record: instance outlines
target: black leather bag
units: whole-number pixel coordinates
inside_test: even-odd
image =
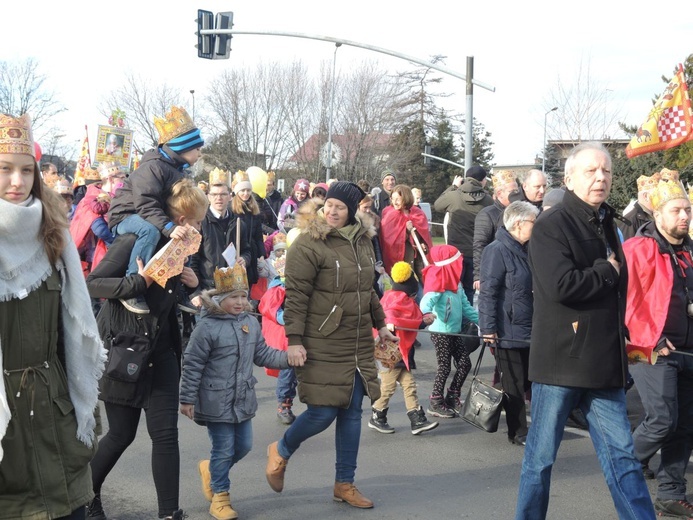
[[[497,431],[501,412],[501,405],[503,398],[503,391],[495,388],[491,385],[484,382],[477,377],[486,344],[484,342],[475,366],[469,391],[464,402],[460,415],[465,421],[474,426],[487,432],[492,433]]]
[[[120,332],[112,339],[105,370],[105,375],[115,380],[125,382],[133,383],[138,381],[145,369],[153,350],[150,341],[145,337],[128,332]]]

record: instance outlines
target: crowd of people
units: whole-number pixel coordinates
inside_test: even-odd
[[[567,420],[577,409],[583,414],[619,518],[653,519],[656,514],[693,519],[693,506],[687,501],[685,473],[693,444],[693,360],[693,253],[689,230],[692,204],[675,171],[665,169],[637,180],[638,200],[621,216],[607,203],[612,179],[610,152],[599,143],[581,143],[566,159],[564,187],[550,189],[543,171],[517,172],[472,166],[435,199],[434,209],[447,215],[447,244],[434,245],[420,190],[402,183],[394,169],[383,170],[380,187],[336,180],[315,184],[299,178],[285,200],[275,187],[275,174],[255,167],[233,173],[216,167],[205,182],[195,184],[185,173],[201,156],[205,140],[183,108],[174,107],[156,122],[160,142],[128,177],[115,162],[88,169],[80,189],[66,188],[52,163],[38,164],[28,117],[0,116],[0,327],[2,383],[0,387],[0,518],[106,519],[109,497],[102,497],[102,485],[134,438],[143,410],[150,439],[159,518],[178,520],[187,517],[179,502],[180,472],[178,421],[181,414],[207,429],[211,455],[197,466],[210,515],[219,520],[236,519],[230,470],[253,449],[252,419],[258,410],[254,364],[277,378],[277,416],[287,430],[267,448],[266,480],[273,491],[282,493],[291,457],[306,441],[335,424],[334,500],[365,509],[375,506],[355,485],[365,397],[369,400],[368,428],[385,435],[396,432],[388,423],[389,402],[400,384],[413,435],[431,432],[440,424],[427,418],[453,419],[463,413],[462,387],[471,368],[470,355],[483,340],[495,354],[495,384],[503,390],[508,442],[524,449],[515,519],[537,520],[547,516],[552,471]],[[415,376],[418,330],[428,327],[438,364],[427,407],[420,403]],[[162,282],[146,264],[171,241],[199,241],[199,250]],[[645,415],[632,434],[624,396],[632,376],[642,400]],[[629,364],[628,353],[635,349],[651,363]],[[644,480],[658,479],[654,503]],[[301,414],[292,411],[295,397],[307,406]],[[100,409],[105,411],[109,430],[101,432]],[[655,452],[662,451],[658,469],[649,468]],[[181,333],[181,312],[193,325]],[[261,196],[255,187],[258,177],[267,185]],[[375,356],[376,347],[388,352],[390,359]]]

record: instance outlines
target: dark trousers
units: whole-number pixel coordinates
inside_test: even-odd
[[[465,255],[463,257],[463,269],[461,277],[462,286],[469,302],[473,307],[474,301],[475,290],[473,286],[474,280],[474,274],[473,257]],[[463,318],[463,326],[465,325],[465,321]]]
[[[657,473],[658,486],[657,497],[666,500],[683,500],[686,496],[686,482],[685,475],[693,444],[693,358],[674,353],[666,357],[660,356],[655,365],[637,364],[631,365],[630,369],[643,405],[645,416],[644,421],[633,431],[634,450],[636,457],[642,462],[648,461],[661,447],[661,463]]]
[[[72,512],[69,516],[60,517],[55,520],[85,520],[86,516],[86,511],[85,507],[80,507]]]
[[[153,357],[154,371],[153,380],[148,405],[145,409],[147,429],[152,442],[151,467],[156,490],[160,517],[169,515],[178,509],[180,460],[177,423],[178,419],[179,381],[178,361],[173,351],[168,350]],[[93,487],[95,493],[100,493],[103,482],[126,449],[135,439],[142,408],[106,403],[105,406],[110,430],[99,442],[97,452],[91,463]]]
[[[506,414],[506,421],[508,428],[508,437],[513,438],[517,436],[526,436],[528,431],[525,401],[525,392],[529,390],[531,386],[528,377],[529,348],[495,348],[495,355],[501,375],[501,383],[505,395],[502,404]]]

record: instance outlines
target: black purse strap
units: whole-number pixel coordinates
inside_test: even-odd
[[[472,376],[475,377],[477,376],[480,368],[484,352],[486,348],[487,342],[483,341],[482,344],[480,352],[473,371]]]

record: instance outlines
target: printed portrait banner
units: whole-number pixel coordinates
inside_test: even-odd
[[[639,128],[626,149],[626,154],[630,158],[647,153],[673,148],[693,138],[692,120],[693,116],[688,89],[682,65],[679,64],[679,69],[650,111],[646,120]]]
[[[129,170],[132,162],[132,150],[133,130],[116,127],[99,125],[98,129],[95,158],[95,162],[115,162]]]

